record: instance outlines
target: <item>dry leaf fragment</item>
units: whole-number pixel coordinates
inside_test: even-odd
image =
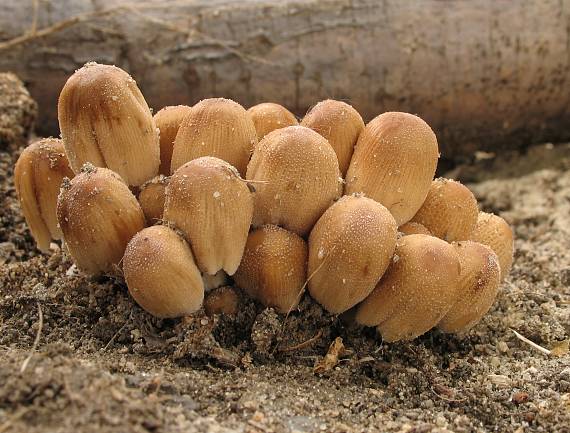
[[[551,355],[559,357],[563,356],[568,355],[568,354],[570,350],[570,340],[566,339],[558,342],[554,345],[550,351]]]
[[[320,374],[331,370],[339,363],[339,358],[343,353],[345,349],[343,342],[341,337],[337,337],[330,346],[326,355],[321,360],[317,361],[313,369],[313,373]]]

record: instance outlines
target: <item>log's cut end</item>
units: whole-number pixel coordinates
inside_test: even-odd
[[[17,76],[12,73],[0,73],[0,149],[5,149],[11,147],[15,148],[26,143],[34,124],[38,112],[38,108],[36,102],[32,98],[22,82]]]

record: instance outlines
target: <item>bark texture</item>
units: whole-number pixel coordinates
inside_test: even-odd
[[[193,104],[204,97],[221,96],[232,98],[247,107],[263,101],[279,102],[300,116],[312,105],[325,98],[342,99],[354,105],[366,121],[387,110],[416,112],[436,130],[444,156],[455,159],[471,156],[475,150],[496,150],[544,140],[558,140],[570,138],[570,0],[519,1],[501,0],[435,0],[413,1],[387,0],[305,0],[272,2],[256,0],[162,0],[130,2],[123,0],[1,0],[0,11],[0,70],[10,70],[21,76],[40,105],[40,133],[57,134],[56,106],[58,94],[67,77],[82,64],[92,60],[115,64],[131,72],[154,110],[169,104]]]

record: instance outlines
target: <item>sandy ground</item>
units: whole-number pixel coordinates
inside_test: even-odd
[[[50,256],[39,254],[20,214],[13,184],[13,165],[19,151],[0,153],[0,432],[344,432],[377,431],[396,432],[570,432],[570,360],[566,346],[570,328],[570,144],[535,146],[524,155],[507,154],[454,170],[453,174],[469,181],[484,210],[498,212],[513,225],[516,237],[515,264],[490,313],[464,338],[433,331],[412,342],[385,344],[373,331],[346,327],[338,318],[330,316],[306,296],[299,311],[285,319],[244,299],[237,318],[207,318],[201,313],[185,320],[157,320],[136,307],[122,283],[108,279],[93,280],[76,273],[68,256],[57,250]],[[342,338],[345,348],[336,367],[319,375],[313,370],[337,336]],[[516,339],[513,329],[547,349],[553,348],[563,356],[547,355]]]

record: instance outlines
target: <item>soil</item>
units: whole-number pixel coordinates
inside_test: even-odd
[[[515,263],[490,313],[465,337],[447,335],[435,330],[411,342],[384,344],[372,329],[357,329],[328,314],[306,296],[298,310],[285,318],[242,297],[237,317],[196,315],[180,320],[159,320],[145,313],[131,299],[122,282],[106,278],[92,279],[78,273],[67,255],[56,246],[51,256],[38,252],[20,213],[13,184],[13,166],[19,152],[0,152],[0,398],[0,432],[358,432],[570,432],[570,359],[566,345],[570,330],[570,144],[532,147],[526,154],[485,155],[473,166],[456,168],[452,174],[469,181],[484,210],[499,213],[512,224],[516,237]],[[513,329],[544,348],[556,350],[547,355],[516,338]]]

